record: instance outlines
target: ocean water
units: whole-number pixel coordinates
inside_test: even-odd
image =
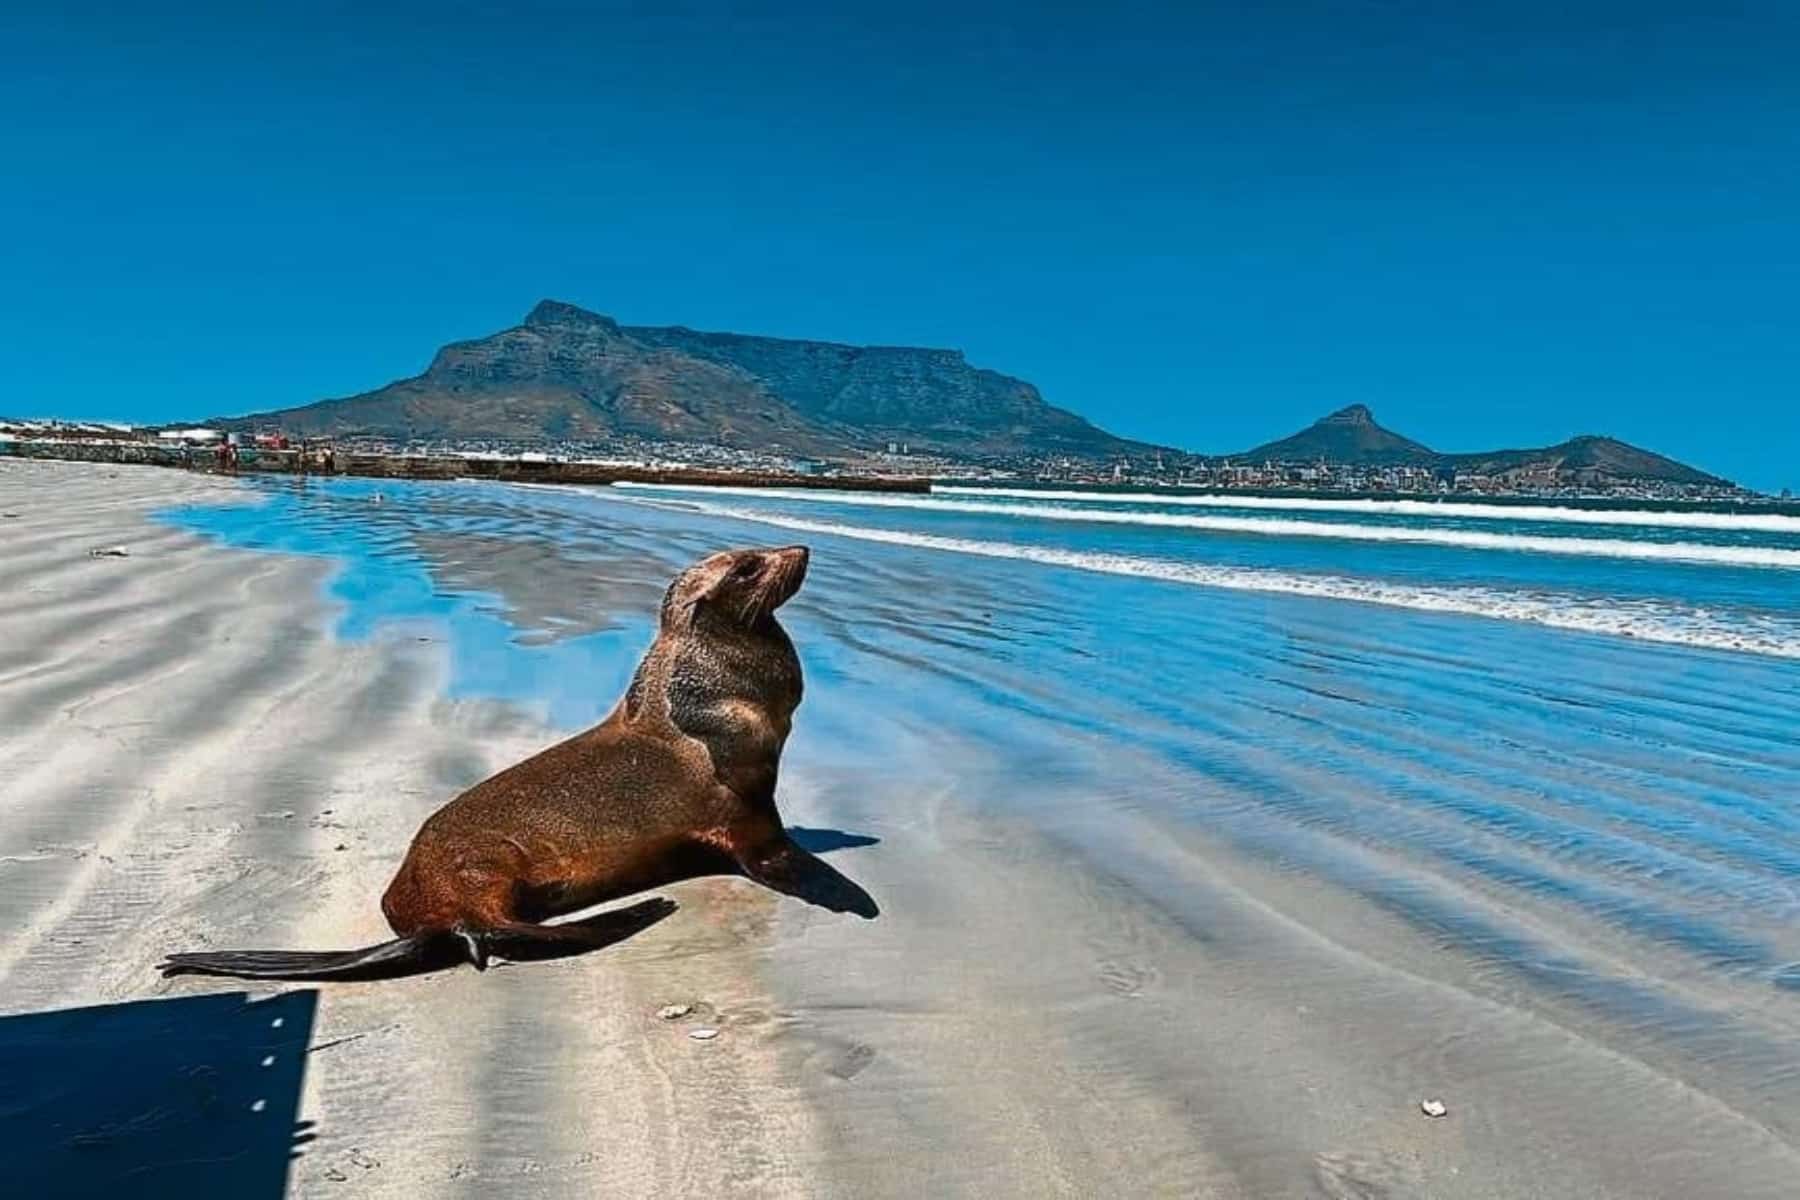
[[[430,636],[447,642],[453,691],[526,705],[557,726],[579,727],[608,711],[648,639],[659,588],[681,564],[727,545],[807,543],[815,554],[809,583],[783,613],[807,667],[808,695],[789,754],[797,779],[860,779],[896,822],[928,792],[996,820],[1042,824],[1107,874],[1143,879],[1146,901],[1201,931],[1210,919],[1164,851],[1197,845],[1209,887],[1231,871],[1323,889],[1331,903],[1284,913],[1319,937],[1545,1022],[1716,1100],[1792,1148],[1800,1134],[1800,517],[1150,495],[959,488],[924,497],[637,487],[584,490],[499,485],[258,482],[262,504],[176,511],[166,518],[236,545],[336,557],[342,636]]]

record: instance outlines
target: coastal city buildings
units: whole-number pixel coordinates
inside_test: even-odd
[[[888,442],[858,457],[828,459],[705,443],[616,438],[599,441],[419,440],[346,438],[306,443],[315,451],[330,445],[342,465],[369,457],[414,460],[498,461],[525,464],[583,464],[633,470],[695,470],[771,478],[981,480],[1087,486],[1129,486],[1282,493],[1367,494],[1752,502],[1772,499],[1733,485],[1622,477],[1537,464],[1486,473],[1439,465],[1259,461],[1156,453],[1105,460],[1027,455],[960,458],[912,451],[905,443]],[[111,423],[0,420],[0,455],[193,465],[211,461],[194,451],[238,435],[206,427],[136,427]],[[278,435],[243,436],[245,469],[283,470],[300,445]]]

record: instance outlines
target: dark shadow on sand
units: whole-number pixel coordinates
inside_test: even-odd
[[[227,1196],[254,1199],[284,1195],[290,1158],[313,1136],[296,1122],[318,992],[305,988],[251,1003],[245,993],[212,994],[0,1017],[0,1191],[9,1196],[86,1198]]]
[[[816,854],[828,853],[840,849],[865,847],[879,844],[880,839],[874,836],[850,833],[834,829],[813,828],[793,826],[787,830],[792,841],[803,849]]]

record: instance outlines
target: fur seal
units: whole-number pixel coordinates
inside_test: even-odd
[[[544,919],[698,875],[737,874],[831,910],[874,918],[878,906],[860,887],[791,840],[774,805],[779,759],[802,695],[801,661],[774,611],[800,589],[809,551],[796,547],[719,552],[680,573],[661,605],[658,632],[621,701],[600,724],[470,787],[425,820],[381,902],[396,941],[342,952],[235,951],[169,954],[162,972],[270,979],[338,980],[408,974],[465,960],[483,970],[492,951],[510,958],[547,957],[610,944],[668,915],[673,902],[657,898],[582,922],[548,925]]]

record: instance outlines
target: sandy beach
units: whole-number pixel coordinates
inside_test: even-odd
[[[374,903],[419,821],[462,787],[556,739],[557,734],[491,706],[439,701],[441,666],[430,642],[406,638],[351,648],[330,637],[321,562],[224,552],[148,522],[150,510],[232,485],[168,471],[7,464],[0,481],[0,508],[21,513],[7,524],[3,579],[9,605],[0,721],[8,782],[1,862],[10,934],[0,945],[0,991],[8,1014],[218,990],[230,983],[159,982],[150,966],[170,947],[370,944],[390,936]],[[318,1137],[293,1164],[290,1192],[311,1195],[348,1176],[363,1195],[488,1194],[496,1186],[565,1195],[753,1192],[800,1194],[812,1122],[800,1095],[777,1085],[781,1020],[756,977],[775,898],[745,886],[704,880],[672,891],[685,910],[671,928],[609,954],[612,970],[457,971],[380,988],[349,986],[321,997],[299,1110]],[[691,1002],[729,1037],[730,1054],[713,1054],[654,1013],[673,1001]],[[118,545],[129,558],[91,558],[90,549]]]
[[[1784,908],[1733,934],[1775,964],[1762,973],[1698,970],[1673,933],[1627,929],[1599,904],[1446,869],[1402,838],[1463,820],[1446,807],[1396,825],[1410,786],[1466,786],[1455,765],[1416,757],[1378,790],[1316,758],[1251,746],[1203,779],[1152,750],[1161,716],[1095,714],[1081,726],[1010,717],[963,687],[1058,709],[1043,672],[1125,669],[1094,644],[1048,660],[1017,649],[1024,632],[1070,622],[1021,589],[944,577],[922,588],[912,560],[827,545],[792,623],[812,688],[783,774],[783,815],[881,901],[878,921],[835,916],[732,879],[666,888],[680,911],[621,945],[578,958],[367,984],[269,987],[156,976],[167,950],[248,947],[334,949],[385,940],[377,900],[420,820],[468,784],[562,737],[613,700],[672,567],[752,528],[696,522],[656,509],[631,528],[605,514],[581,540],[543,534],[576,511],[481,485],[444,485],[453,514],[409,512],[412,493],[316,490],[292,504],[362,504],[370,543],[400,545],[439,590],[478,597],[443,621],[408,616],[348,637],[362,576],[327,554],[230,545],[157,515],[182,505],[252,512],[270,500],[252,485],[171,471],[0,460],[0,1063],[37,1065],[0,1103],[31,1135],[26,1180],[127,1167],[156,1194],[194,1188],[206,1169],[239,1171],[243,1195],[609,1196],[1785,1197],[1800,1177],[1800,1010],[1768,976],[1800,957]],[[512,629],[502,655],[527,685],[474,687],[458,629],[478,620]],[[1195,645],[1216,645],[1214,622],[1261,620],[1303,642],[1307,612],[1193,601]],[[1275,716],[1235,702],[1229,687],[1190,698],[1212,748]],[[1289,795],[1281,849],[1262,853],[1249,793]],[[1512,735],[1470,742],[1498,776],[1542,754]],[[1570,873],[1575,849],[1518,835],[1519,854]],[[1723,755],[1682,759],[1693,788],[1727,788]],[[1727,870],[1736,842],[1695,867],[1697,906]],[[1479,841],[1515,838],[1494,822],[1454,844],[1470,872]],[[1233,649],[1223,668],[1244,676],[1282,669]],[[1794,770],[1789,749],[1757,758],[1760,782]],[[1542,776],[1581,786],[1581,764],[1543,760]],[[1644,890],[1681,870],[1665,862],[1618,885]],[[1370,713],[1380,675],[1342,683]],[[1561,813],[1590,834],[1623,837],[1616,823]],[[1332,747],[1374,735],[1336,724]]]

